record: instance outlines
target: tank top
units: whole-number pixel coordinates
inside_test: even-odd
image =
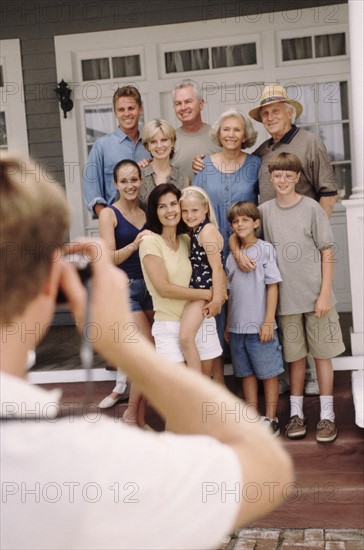
[[[132,243],[140,232],[145,229],[145,225],[140,229],[131,224],[122,214],[117,208],[111,205],[110,207],[115,213],[117,221],[117,224],[114,230],[115,236],[116,249],[122,248]],[[116,266],[125,272],[129,279],[139,279],[143,278],[139,255],[139,251],[137,250],[123,262]]]
[[[206,224],[210,223],[206,217],[205,220],[199,224],[196,230],[192,233],[191,240],[191,249],[190,258],[192,266],[192,274],[190,283],[190,287],[197,288],[208,289],[212,287],[212,270],[209,263],[207,255],[202,245],[198,241],[198,237],[201,231]],[[221,257],[224,252],[220,251]]]

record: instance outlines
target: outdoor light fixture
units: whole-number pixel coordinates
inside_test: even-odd
[[[70,98],[72,92],[67,83],[62,79],[60,83],[59,82],[55,90],[62,110],[64,114],[64,118],[67,118],[67,112],[71,111],[73,107],[73,102]]]

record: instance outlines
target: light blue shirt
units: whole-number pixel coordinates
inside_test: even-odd
[[[111,205],[118,197],[118,193],[114,185],[113,176],[113,169],[118,162],[125,159],[130,159],[139,162],[145,158],[149,159],[150,155],[143,146],[140,137],[135,144],[120,128],[116,128],[114,132],[101,137],[96,140],[90,152],[87,163],[84,169],[84,185],[83,189],[85,202],[89,211],[93,212],[93,207],[97,204]]]
[[[240,334],[250,334],[259,333],[260,328],[265,319],[266,312],[267,290],[267,285],[280,283],[282,278],[276,262],[276,252],[272,244],[259,239],[254,245],[242,252],[248,256],[256,262],[256,268],[250,272],[244,272],[238,267],[232,254],[230,253],[227,259],[226,265],[227,279],[229,291],[229,332]],[[274,320],[274,328],[277,328],[276,322]]]
[[[227,214],[231,206],[239,201],[250,201],[257,204],[259,191],[258,180],[258,176],[261,163],[261,159],[253,155],[247,155],[245,162],[237,171],[230,173],[221,172],[212,162],[209,156],[204,157],[204,168],[193,177],[193,185],[200,187],[208,193],[216,215],[220,232],[224,239],[224,262],[229,252],[228,243],[228,239],[232,232],[229,221],[227,219]]]

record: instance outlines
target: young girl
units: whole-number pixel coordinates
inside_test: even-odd
[[[180,201],[182,218],[186,225],[192,230],[191,237],[191,252],[192,274],[190,286],[194,288],[200,288],[213,289],[213,297],[209,303],[201,300],[188,302],[184,309],[181,321],[180,338],[180,343],[187,365],[201,372],[201,362],[195,342],[195,338],[203,320],[204,316],[211,317],[220,313],[225,296],[224,290],[226,281],[222,260],[222,252],[224,243],[223,238],[218,229],[215,215],[209,198],[206,192],[198,187],[191,186],[183,190]],[[212,375],[211,372],[205,374]]]

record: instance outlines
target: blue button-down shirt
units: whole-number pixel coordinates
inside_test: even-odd
[[[95,204],[99,204],[110,205],[118,198],[118,193],[114,185],[113,176],[113,169],[118,162],[125,159],[130,159],[138,162],[146,158],[150,159],[150,155],[143,146],[140,137],[135,144],[130,137],[120,130],[120,128],[116,128],[114,132],[101,137],[96,140],[90,152],[87,163],[84,170],[84,197],[88,210],[92,212]]]

